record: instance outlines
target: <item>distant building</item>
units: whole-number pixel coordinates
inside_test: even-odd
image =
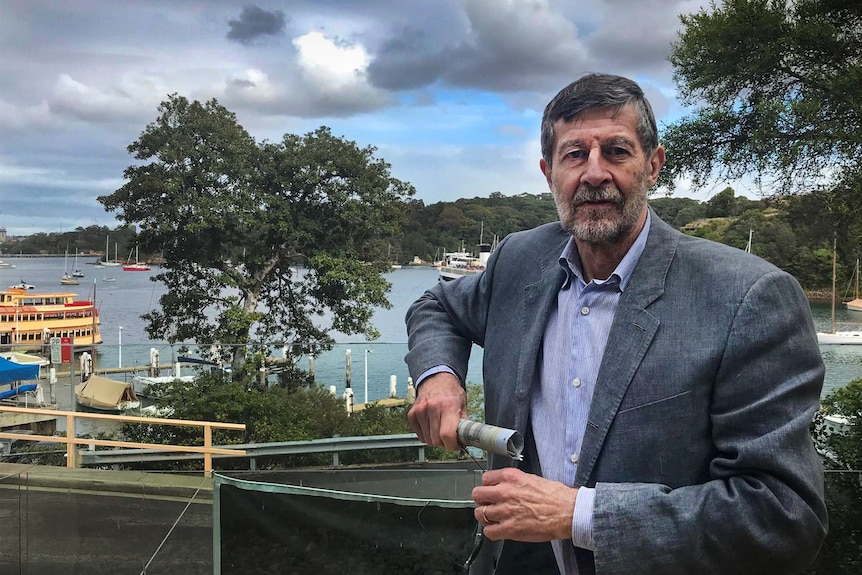
[[[0,227],[0,243],[4,243],[7,239],[7,232],[5,228],[6,227]]]

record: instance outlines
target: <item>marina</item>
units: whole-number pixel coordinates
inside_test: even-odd
[[[395,375],[397,396],[404,398],[408,373],[403,358],[407,351],[404,316],[410,304],[439,281],[437,268],[422,266],[405,266],[385,274],[393,287],[388,296],[392,304],[392,309],[376,309],[372,322],[382,336],[373,342],[356,335],[332,334],[336,342],[332,350],[314,358],[313,364],[316,382],[326,387],[335,386],[337,395],[341,397],[349,380],[357,403],[388,398],[390,394],[390,378]],[[93,370],[98,374],[130,382],[134,374],[153,377],[170,375],[179,355],[188,354],[181,345],[149,340],[141,315],[158,306],[158,299],[164,292],[164,285],[148,280],[159,271],[157,266],[148,272],[115,274],[116,282],[102,283],[102,271],[84,262],[89,281],[65,291],[79,294],[75,299],[89,300],[97,283],[95,305],[100,325],[101,344],[83,347],[93,354]],[[0,286],[8,286],[24,277],[35,285],[33,292],[42,292],[45,286],[52,292],[63,267],[63,256],[50,258],[15,258],[16,269],[0,269]],[[862,346],[822,345],[821,350],[827,368],[824,394],[862,376]],[[831,324],[831,308],[829,302],[811,302],[812,314],[818,331],[828,331]],[[70,368],[66,365],[58,369],[57,400],[60,408],[70,408],[68,380],[61,376]],[[482,349],[474,347],[467,376],[468,383],[481,383]],[[849,310],[842,306],[836,310],[836,320],[843,322],[862,322],[862,313]],[[149,374],[153,348],[159,352],[160,373]],[[296,359],[299,367],[309,370],[310,358],[302,357]],[[281,346],[273,346],[271,356],[281,357]],[[79,375],[81,367],[74,365],[72,370]],[[346,370],[348,354],[350,358],[350,371]],[[183,375],[194,373],[184,368]]]

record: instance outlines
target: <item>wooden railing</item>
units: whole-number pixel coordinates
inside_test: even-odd
[[[63,443],[67,445],[66,459],[68,468],[77,468],[77,445],[117,447],[122,448],[156,448],[187,453],[202,453],[204,458],[204,471],[207,476],[212,474],[212,458],[213,454],[246,455],[244,450],[219,448],[212,445],[212,429],[245,430],[245,424],[226,423],[149,417],[144,417],[52,410],[41,408],[26,408],[0,405],[0,412],[57,416],[57,418],[66,417],[67,437],[0,432],[0,439],[7,439],[56,443]],[[76,437],[75,423],[78,418],[106,420],[122,422],[162,425],[198,427],[203,429],[203,446],[182,446],[83,438]]]

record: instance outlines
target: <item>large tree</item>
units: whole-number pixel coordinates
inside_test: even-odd
[[[696,108],[694,114],[668,126],[663,138],[670,149],[670,173],[691,175],[697,185],[713,179],[716,169],[721,175],[732,178],[751,173],[779,176],[783,183],[798,189],[836,166],[857,166],[862,152],[862,45],[862,4],[856,0],[728,0],[697,13],[680,17],[684,28],[669,57],[674,67],[674,76],[683,103]]]
[[[842,213],[859,213],[862,182],[862,5],[858,0],[725,0],[697,13],[680,17],[684,28],[670,55],[681,101],[694,109],[692,114],[666,127],[662,139],[668,150],[668,165],[661,182],[672,187],[675,178],[688,177],[697,188],[717,181],[754,176],[767,193],[819,190],[831,192],[836,209],[836,224],[851,242],[862,239],[849,229],[859,224],[851,218],[837,217]]]
[[[294,354],[316,354],[332,345],[331,330],[376,337],[370,321],[375,306],[387,306],[388,283],[381,274],[388,267],[373,240],[398,236],[407,200],[414,192],[413,187],[390,176],[390,165],[375,156],[375,150],[335,136],[325,127],[303,136],[286,134],[280,142],[256,142],[238,122],[235,115],[214,100],[202,103],[173,94],[159,106],[158,116],[127,149],[139,162],[125,169],[126,185],[98,200],[123,221],[139,225],[141,249],[164,256],[164,264],[154,279],[167,287],[159,308],[146,314],[149,336],[167,341],[222,345],[230,354],[235,373],[242,373],[249,350],[259,351],[268,345],[288,345]]]

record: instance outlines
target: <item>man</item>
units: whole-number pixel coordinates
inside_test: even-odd
[[[436,285],[413,304],[407,314],[409,371],[420,386],[408,419],[422,442],[458,450],[457,421],[466,416],[464,384],[471,343],[482,345],[486,418],[489,423],[518,430],[526,437],[525,461],[513,469],[510,461],[492,455],[481,485],[474,489],[475,515],[490,540],[485,570],[497,573],[544,573],[543,553],[552,542],[551,570],[563,573],[707,574],[792,573],[804,569],[815,557],[827,530],[821,467],[807,428],[818,405],[824,372],[808,304],[797,282],[781,270],[740,250],[680,234],[649,210],[646,198],[665,161],[651,107],[636,83],[614,75],[587,75],[563,89],[546,107],[542,122],[542,170],[557,205],[560,221],[506,237],[493,253],[483,274]]]

